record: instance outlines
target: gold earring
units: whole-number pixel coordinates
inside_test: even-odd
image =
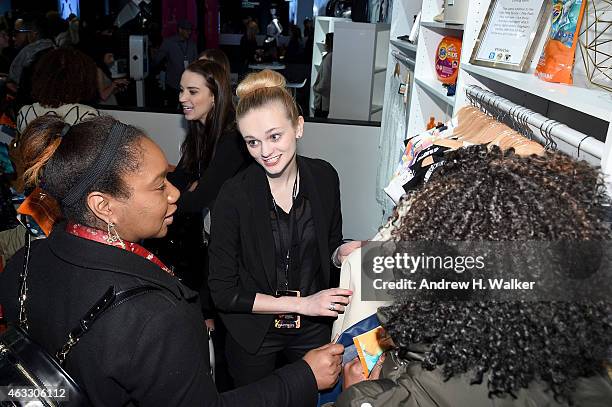
[[[108,222],[107,225],[107,242],[111,245],[116,245],[118,244],[121,248],[125,249],[126,248],[125,244],[119,235],[115,228],[115,226],[113,222]]]

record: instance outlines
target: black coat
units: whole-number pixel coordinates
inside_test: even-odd
[[[245,142],[237,129],[233,128],[222,134],[218,142],[215,153],[208,166],[204,168],[199,180],[197,174],[188,174],[182,166],[182,158],[174,172],[168,174],[168,180],[172,183],[182,192],[177,204],[177,214],[192,213],[201,214],[204,208],[212,208],[214,202],[223,183],[247,166],[252,160],[246,149]],[[198,180],[198,186],[191,192],[186,189],[192,182]]]
[[[219,193],[211,218],[211,240],[209,248],[210,267],[209,282],[212,297],[230,334],[246,350],[253,353],[261,346],[262,341],[275,316],[251,313],[256,293],[274,295],[277,284],[275,247],[270,220],[269,201],[271,194],[265,171],[259,164],[253,163],[245,170],[226,182]],[[298,156],[297,160],[300,176],[301,189],[310,201],[318,248],[321,258],[321,272],[312,278],[320,279],[319,287],[328,288],[337,284],[339,272],[331,262],[332,254],[342,241],[342,224],[338,175],[334,168],[326,161]]]
[[[195,290],[199,291],[203,314],[207,318],[215,317],[214,308],[208,287],[208,260],[207,251],[203,244],[202,232],[203,228],[202,212],[205,208],[212,209],[214,202],[223,183],[247,166],[252,160],[246,149],[245,142],[236,128],[224,132],[218,142],[214,156],[206,168],[202,168],[202,172],[199,178],[197,173],[190,174],[182,167],[182,158],[175,171],[168,174],[168,180],[182,192],[177,204],[177,212],[174,217],[174,224],[170,226],[166,239],[155,239],[146,241],[146,245],[168,264],[174,267],[177,274],[187,286]],[[197,187],[192,191],[188,191],[188,187],[193,181],[198,181]]]
[[[85,390],[95,405],[120,406],[132,402],[144,406],[316,406],[317,395],[315,378],[307,364],[301,360],[250,386],[219,395],[209,374],[209,356],[207,339],[196,293],[183,286],[178,280],[144,258],[126,251],[71,235],[64,231],[64,225],[58,225],[47,240],[33,242],[28,279],[28,301],[26,305],[31,336],[50,352],[55,353],[66,340],[68,333],[91,306],[112,286],[124,290],[138,285],[149,284],[161,287],[161,291],[149,292],[116,307],[98,319],[67,357],[67,370]],[[18,304],[18,279],[23,257],[21,252],[15,256],[5,272],[0,274],[0,300],[10,321],[17,320]]]

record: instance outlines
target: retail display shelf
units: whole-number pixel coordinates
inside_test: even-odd
[[[417,49],[417,44],[414,44],[407,41],[397,40],[390,40],[390,43],[396,47],[401,51],[405,53],[407,51],[412,53],[416,53]]]
[[[444,103],[448,105],[453,106],[455,102],[455,96],[446,96],[446,90],[441,83],[435,80],[415,77],[415,83],[424,89],[429,93]]]
[[[429,28],[438,29],[445,29],[460,30],[460,31],[464,30],[464,25],[462,24],[456,24],[440,22],[434,22],[436,21],[429,22],[422,21],[421,26]]]
[[[583,78],[575,78],[575,85],[568,85],[551,83],[540,80],[532,73],[524,73],[478,66],[467,63],[462,63],[461,68],[468,73],[493,80],[549,100],[553,102],[598,118],[607,121],[612,121],[612,93],[596,88],[587,88]]]

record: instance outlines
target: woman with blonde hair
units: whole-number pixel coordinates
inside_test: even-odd
[[[238,87],[237,123],[248,150],[255,162],[224,184],[220,192],[212,215],[209,284],[212,297],[229,332],[226,346],[229,369],[237,386],[250,383],[271,373],[281,353],[290,362],[300,358],[307,351],[329,341],[331,321],[348,304],[351,291],[332,287],[338,280],[338,264],[357,244],[342,244],[342,226],[338,175],[333,167],[326,161],[297,156],[297,140],[303,136],[304,121],[280,74],[265,70],[248,76]]]

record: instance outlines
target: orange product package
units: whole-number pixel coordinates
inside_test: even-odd
[[[437,76],[440,81],[445,84],[451,85],[456,83],[459,70],[462,40],[460,38],[446,36],[441,41],[438,47],[435,62],[435,67]]]
[[[550,33],[534,74],[541,79],[548,82],[571,84],[573,83],[572,71],[575,59],[575,52],[578,42],[578,38],[582,21],[586,6],[587,0],[552,0],[551,28]]]

